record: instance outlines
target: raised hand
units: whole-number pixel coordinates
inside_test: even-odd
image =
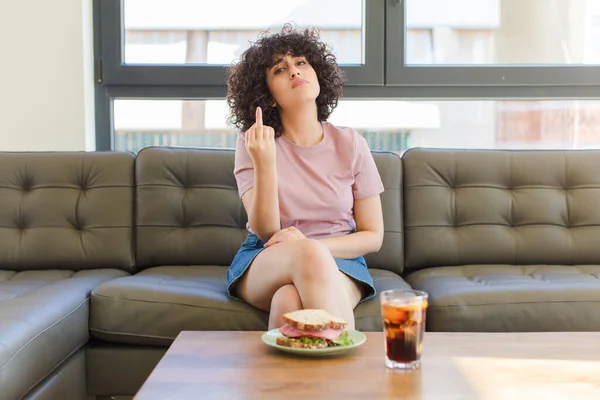
[[[257,106],[256,113],[256,122],[245,132],[245,147],[255,167],[274,166],[276,153],[275,146],[275,135],[273,127],[263,125],[261,108]]]

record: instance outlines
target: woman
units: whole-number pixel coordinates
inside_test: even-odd
[[[228,295],[269,313],[269,330],[283,326],[282,314],[304,308],[324,309],[347,320],[350,329],[354,329],[354,309],[359,303],[375,297],[375,288],[362,255],[380,250],[383,237],[383,221],[380,198],[383,186],[366,140],[351,128],[334,126],[326,121],[337,104],[344,82],[344,77],[328,47],[320,41],[318,31],[309,29],[297,31],[286,25],[281,33],[263,36],[241,55],[241,61],[229,68],[227,101],[232,113],[228,121],[242,130],[237,140],[234,171],[240,196],[248,216],[248,235],[228,270]]]

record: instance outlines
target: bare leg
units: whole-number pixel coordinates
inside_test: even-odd
[[[363,297],[363,293],[364,294],[362,285],[343,273],[338,270],[339,275],[340,273],[341,285],[344,289],[341,291],[348,293],[349,298],[349,302],[351,306],[351,312],[352,318],[349,319],[342,315],[340,316],[349,321],[348,329],[355,329],[354,311],[353,311]]]
[[[349,324],[349,329],[354,329],[354,316],[353,311],[361,297],[361,291],[359,287],[354,281],[338,270],[336,263],[326,246],[315,240],[307,239],[279,243],[262,251],[255,259],[237,288],[238,295],[250,304],[262,310],[269,311],[274,294],[284,285],[293,284],[296,288],[299,294],[303,308],[320,308],[347,320]]]
[[[303,308],[299,294],[297,290],[293,284],[286,284],[277,290],[272,299],[269,317],[269,330],[278,328],[285,324],[282,318],[283,314],[301,309]]]

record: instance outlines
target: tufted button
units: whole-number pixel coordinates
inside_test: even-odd
[[[17,184],[19,188],[23,191],[27,192],[32,190],[34,185],[34,176],[25,171],[20,171],[22,172],[17,175]]]
[[[25,230],[29,228],[29,224],[27,220],[26,220],[24,216],[17,216],[17,217],[14,221],[14,228],[19,230],[21,231]]]
[[[32,189],[32,181],[30,180],[24,180],[21,185],[21,190],[24,192],[30,192]]]
[[[92,186],[93,178],[92,173],[93,175],[91,168],[86,168],[88,169],[83,168],[77,177],[76,181],[77,185],[81,191],[85,191],[89,190]]]
[[[79,189],[79,190],[84,191],[88,190],[88,182],[86,178],[82,176],[77,181],[77,185]]]
[[[70,221],[72,228],[73,229],[77,231],[81,231],[85,229],[84,226],[84,225],[81,221],[77,220],[73,221]]]

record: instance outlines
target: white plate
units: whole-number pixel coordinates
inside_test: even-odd
[[[354,344],[345,346],[339,346],[315,349],[303,348],[296,348],[278,345],[276,342],[276,337],[284,337],[277,328],[266,332],[262,336],[262,341],[266,344],[282,351],[299,355],[312,356],[321,356],[339,354],[355,348],[366,342],[366,336],[362,332],[355,330],[348,330],[348,338],[353,340]]]

